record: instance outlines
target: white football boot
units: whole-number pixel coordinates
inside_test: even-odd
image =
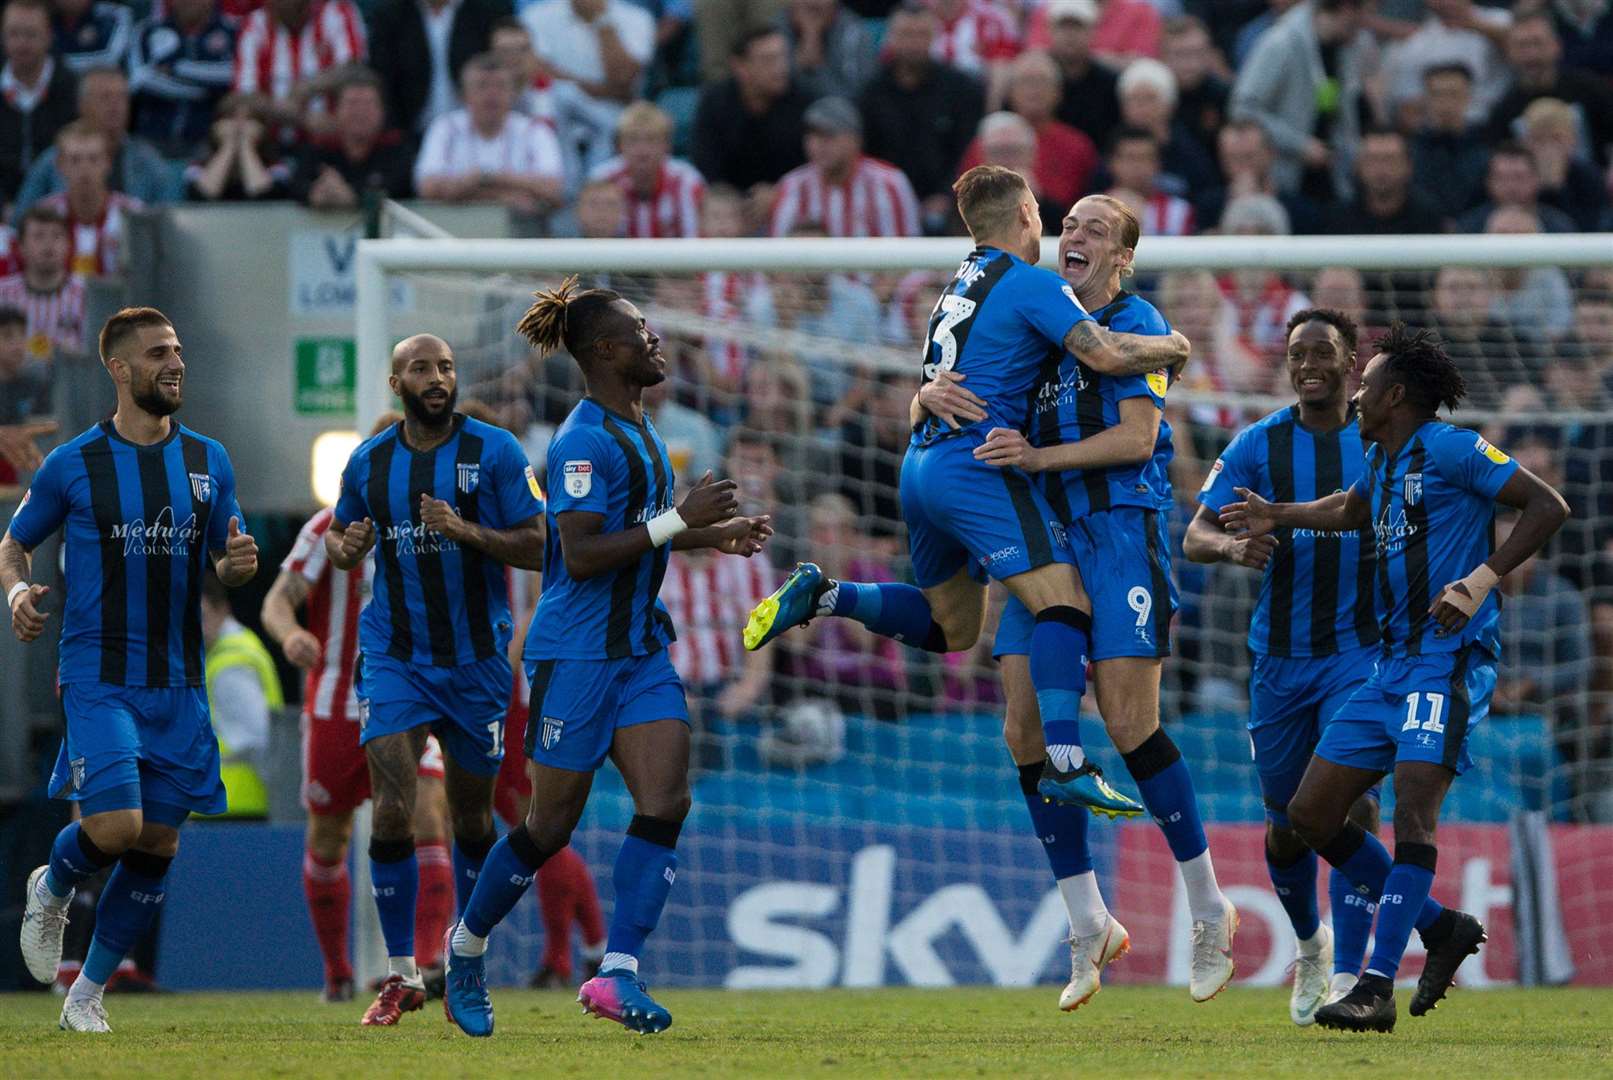
[[[1190,995],[1195,1002],[1205,1002],[1219,994],[1232,979],[1235,968],[1232,952],[1233,940],[1239,924],[1238,912],[1231,902],[1223,897],[1224,907],[1222,916],[1214,920],[1193,922],[1191,930],[1192,954],[1191,958]]]
[[[1060,995],[1059,1009],[1067,1012],[1074,1011],[1091,999],[1101,989],[1101,970],[1126,954],[1130,947],[1129,933],[1121,924],[1109,914],[1102,929],[1093,934],[1070,938],[1071,962],[1071,980]]]
[[[111,1033],[102,999],[98,996],[69,996],[65,1000],[59,1022],[61,1030],[96,1033]]]
[[[68,922],[67,908],[73,896],[72,891],[59,905],[43,902],[39,893],[49,891],[42,883],[49,866],[41,866],[32,872],[27,881],[25,911],[21,922],[20,949],[28,970],[38,982],[52,984],[56,978],[63,950],[63,935]]]
[[[1297,1026],[1310,1026],[1314,1021],[1314,1013],[1328,999],[1330,987],[1329,983],[1333,960],[1333,943],[1331,929],[1323,922],[1309,943],[1299,943],[1293,966],[1293,984],[1290,1001],[1290,1017]]]

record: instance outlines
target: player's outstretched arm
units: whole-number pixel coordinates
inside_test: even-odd
[[[1017,467],[1028,472],[1060,472],[1144,463],[1153,455],[1162,414],[1149,397],[1124,398],[1119,404],[1120,423],[1076,442],[1040,448],[1032,446],[1021,432],[1006,428],[993,428],[982,445],[972,451],[975,458],[1000,467]]]
[[[535,515],[507,529],[497,529],[467,521],[447,502],[422,493],[420,514],[422,523],[429,529],[461,545],[470,547],[506,565],[525,570],[542,570],[545,530],[543,515]]]
[[[31,553],[8,530],[0,544],[0,588],[6,593],[14,632],[20,641],[27,643],[36,639],[43,630],[47,616],[39,607],[43,597],[50,591],[48,586],[27,583],[31,570]]]
[[[574,580],[582,581],[632,564],[653,548],[675,540],[678,535],[690,530],[702,530],[736,517],[738,509],[738,488],[733,480],[714,481],[708,470],[685,496],[678,506],[643,524],[609,533],[603,531],[604,515],[596,512],[576,510],[557,513],[556,522],[560,535],[562,554],[568,575]]]
[[[1352,531],[1367,526],[1370,516],[1369,504],[1353,489],[1333,494],[1321,499],[1302,503],[1271,503],[1248,488],[1238,487],[1233,490],[1244,500],[1227,504],[1220,513],[1220,523],[1234,535],[1262,536],[1280,528],[1303,528],[1329,532]]]
[[[1448,632],[1460,631],[1500,580],[1541,549],[1569,518],[1570,510],[1564,498],[1552,487],[1520,465],[1494,496],[1497,502],[1521,511],[1521,516],[1505,542],[1465,577],[1444,587],[1430,608],[1431,616]]]
[[[698,548],[710,548],[728,554],[738,555],[748,558],[760,552],[773,534],[770,514],[754,517],[735,517],[704,529],[689,529],[672,538],[673,550],[688,550]]]
[[[1173,368],[1178,376],[1186,363],[1191,349],[1189,340],[1179,332],[1173,330],[1169,336],[1132,334],[1112,331],[1091,320],[1083,319],[1066,334],[1063,344],[1065,349],[1074,354],[1096,372],[1111,375],[1139,375]]]
[[[373,521],[367,517],[347,524],[334,519],[323,537],[330,563],[340,570],[349,571],[358,566],[375,542],[376,538]]]
[[[1256,536],[1234,536],[1221,525],[1218,515],[1207,506],[1200,505],[1185,534],[1183,543],[1184,553],[1190,561],[1198,563],[1225,562],[1263,570],[1277,547],[1276,538],[1268,534]]]

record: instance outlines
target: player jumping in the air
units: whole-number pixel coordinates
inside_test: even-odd
[[[1146,373],[1185,362],[1189,343],[1179,333],[1163,337],[1114,334],[1093,320],[1058,274],[1037,268],[1042,230],[1036,199],[1021,175],[996,165],[971,168],[954,186],[960,212],[976,244],[937,303],[930,320],[923,358],[925,379],[947,370],[966,374],[987,418],[955,429],[933,418],[916,427],[899,476],[902,510],[917,584],[839,582],[826,579],[816,564],[801,564],[752,613],[743,635],[746,649],[757,649],[792,627],[824,614],[852,618],[881,634],[936,653],[970,649],[979,637],[986,610],[986,577],[997,578],[1034,616],[1028,669],[1045,725],[1066,733],[1077,724],[1091,620],[1062,525],[1033,479],[1017,468],[999,468],[973,455],[991,428],[1021,429],[1045,366],[1072,350],[1094,370],[1117,375]],[[1077,745],[1064,772],[1052,759],[1040,782],[1041,794],[1108,812],[1135,813],[1138,804],[1111,789],[1093,764],[1080,759]],[[1048,743],[1069,743],[1062,734]]]
[[[1092,666],[1099,714],[1179,865],[1192,918],[1190,994],[1196,1001],[1210,1000],[1226,986],[1233,974],[1231,949],[1238,916],[1218,886],[1191,777],[1178,749],[1159,723],[1159,684],[1177,599],[1171,574],[1166,516],[1173,502],[1167,469],[1174,453],[1170,428],[1162,416],[1169,371],[1118,377],[1100,374],[1070,352],[1050,358],[1024,430],[993,428],[973,454],[990,465],[1032,473],[1067,531],[1075,563],[1092,602]],[[1036,833],[1042,841],[1071,918],[1072,975],[1060,999],[1061,1008],[1074,1011],[1099,991],[1102,968],[1129,948],[1128,932],[1108,912],[1097,883],[1087,842],[1088,815],[1079,807],[1046,802],[1037,789],[1044,762],[1065,773],[1083,761],[1078,724],[1041,721],[1028,663],[1034,620],[1018,598],[1009,598],[994,643],[1006,694],[1004,731]],[[1129,206],[1107,195],[1081,199],[1064,219],[1059,248],[1061,274],[1096,320],[1111,330],[1163,336],[1171,329],[1152,304],[1120,288],[1134,257],[1141,226]],[[963,386],[958,372],[942,372],[919,392],[920,405],[949,424],[985,419],[984,403]]]
[[[1296,1025],[1309,1025],[1324,999],[1345,994],[1359,975],[1372,924],[1374,902],[1358,895],[1337,868],[1329,876],[1332,931],[1320,921],[1317,897],[1317,858],[1290,825],[1286,812],[1326,723],[1371,672],[1379,638],[1373,584],[1377,556],[1371,531],[1318,532],[1302,528],[1257,537],[1231,535],[1220,526],[1219,513],[1243,487],[1271,501],[1309,500],[1350,489],[1365,471],[1362,439],[1346,382],[1356,367],[1357,327],[1347,314],[1327,309],[1305,309],[1288,320],[1287,375],[1299,400],[1237,433],[1216,461],[1198,495],[1200,506],[1184,537],[1184,553],[1196,563],[1226,562],[1265,571],[1247,642],[1253,655],[1248,730],[1267,814],[1265,852],[1269,876],[1294,930],[1298,944],[1289,1014]],[[1375,788],[1351,807],[1350,819],[1371,833],[1378,829],[1378,802]]]
[[[582,368],[587,394],[555,434],[547,453],[549,539],[544,558],[544,587],[522,654],[533,693],[525,742],[534,794],[525,819],[495,845],[447,949],[446,1011],[467,1035],[490,1036],[494,1018],[482,968],[488,934],[512,909],[545,861],[566,846],[585,806],[595,773],[608,757],[616,763],[634,799],[635,812],[613,868],[614,906],[601,970],[578,993],[585,1010],[643,1033],[663,1031],[672,1021],[669,1012],[650,997],[638,974],[639,953],[661,914],[676,875],[676,842],[690,805],[688,713],[682,686],[665,650],[674,632],[658,594],[671,548],[710,547],[747,557],[761,550],[771,531],[766,518],[739,517],[735,482],[704,475],[674,507],[675,478],[665,445],[642,410],[642,392],[667,376],[659,341],[635,306],[609,290],[576,291],[574,277],[555,291],[540,293],[517,330],[544,354],[563,346]]]
[[[100,356],[116,387],[116,413],[52,452],[38,470],[0,545],[0,585],[7,593],[14,632],[23,643],[33,641],[44,631],[46,586],[29,583],[32,549],[65,525],[65,605],[58,671],[67,730],[49,786],[53,796],[78,802],[81,818],[58,833],[47,865],[34,870],[28,881],[20,949],[31,975],[48,984],[56,975],[73,887],[110,864],[117,863],[97,905],[95,931],[87,957],[64,1002],[59,1026],[70,1031],[109,1032],[102,990],[124,955],[148,930],[163,899],[165,876],[178,848],[179,829],[190,813],[217,814],[227,809],[217,739],[211,728],[205,685],[200,600],[208,562],[225,586],[243,586],[257,571],[257,546],[241,529],[233,468],[224,447],[172,418],[182,403],[185,372],[181,344],[170,321],[155,308],[124,308],[108,319],[99,336]]]
[[[333,567],[352,572],[374,545],[376,557],[372,599],[360,615],[357,696],[374,801],[370,856],[372,885],[388,955],[389,973],[362,1023],[391,1026],[426,999],[414,946],[418,870],[412,826],[417,794],[416,771],[428,734],[435,734],[444,751],[456,891],[464,902],[496,837],[491,814],[493,787],[503,752],[503,725],[514,679],[506,651],[512,633],[504,566],[538,569],[543,545],[543,505],[536,480],[514,435],[456,412],[456,371],[448,343],[423,333],[401,341],[393,351],[390,387],[404,403],[404,419],[356,448],[344,471],[340,496],[324,541]]]
[[[1436,829],[1441,804],[1453,778],[1471,766],[1468,735],[1488,712],[1499,652],[1499,597],[1490,595],[1497,582],[1543,546],[1568,517],[1568,506],[1556,491],[1471,430],[1457,428],[1436,418],[1441,405],[1454,409],[1465,395],[1464,378],[1435,337],[1397,325],[1378,343],[1355,396],[1361,439],[1369,444],[1365,473],[1347,490],[1304,503],[1272,503],[1246,487],[1221,511],[1222,524],[1240,535],[1257,536],[1288,528],[1328,533],[1367,528],[1374,530],[1382,652],[1370,677],[1331,717],[1286,814],[1305,843],[1345,874],[1361,895],[1378,898],[1375,943],[1364,972],[1346,996],[1317,1010],[1315,1020],[1321,1027],[1391,1032],[1395,1023],[1394,979],[1414,925],[1427,948],[1427,960],[1409,1007],[1413,1017],[1431,1010],[1450,988],[1459,964],[1485,940],[1484,928],[1474,916],[1443,907],[1429,895],[1436,865]],[[1392,770],[1396,794],[1394,855],[1347,816],[1355,802]],[[1518,524],[1501,547],[1492,551],[1491,526],[1496,502],[1522,510]]]

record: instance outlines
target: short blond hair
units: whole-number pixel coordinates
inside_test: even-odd
[[[86,140],[93,139],[101,142],[109,157],[114,151],[110,139],[105,132],[84,119],[77,119],[67,124],[58,131],[53,144],[58,153],[61,153],[67,142],[74,140]]]
[[[1562,100],[1551,97],[1542,97],[1534,100],[1522,112],[1521,116],[1524,132],[1529,135],[1536,135],[1550,129],[1574,133],[1577,137],[1578,127],[1573,107]]]
[[[664,111],[650,102],[641,100],[633,103],[624,109],[618,121],[617,132],[618,137],[633,135],[651,135],[670,140],[674,126],[671,117]]]

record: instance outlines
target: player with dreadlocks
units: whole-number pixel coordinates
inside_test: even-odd
[[[1396,324],[1377,344],[1355,397],[1361,440],[1368,445],[1366,471],[1349,490],[1306,503],[1271,503],[1245,488],[1236,489],[1243,500],[1223,507],[1221,522],[1232,531],[1256,537],[1280,528],[1334,531],[1373,528],[1382,651],[1371,676],[1335,713],[1286,812],[1295,832],[1367,897],[1379,897],[1375,945],[1365,971],[1347,996],[1316,1011],[1317,1025],[1344,1030],[1388,1032],[1395,1026],[1394,980],[1414,926],[1427,947],[1427,960],[1409,1007],[1413,1017],[1425,1014],[1444,997],[1460,964],[1487,938],[1478,918],[1442,906],[1430,896],[1437,856],[1435,837],[1441,804],[1454,777],[1470,768],[1469,734],[1488,712],[1499,655],[1499,597],[1491,594],[1501,578],[1539,551],[1568,517],[1562,495],[1477,434],[1438,419],[1439,408],[1455,409],[1467,393],[1461,373],[1436,336]],[[1394,854],[1347,817],[1352,804],[1391,771],[1395,783]],[[1491,526],[1496,502],[1522,511],[1518,524],[1501,547],[1493,549]]]
[[[637,973],[642,947],[657,923],[676,875],[676,842],[690,805],[688,716],[684,690],[665,649],[676,635],[658,595],[670,549],[708,548],[748,557],[761,551],[772,531],[766,517],[738,517],[739,494],[734,480],[714,481],[708,470],[674,506],[675,478],[666,446],[643,411],[642,391],[667,377],[659,340],[635,305],[610,290],[579,290],[573,276],[555,290],[540,293],[516,330],[544,355],[564,346],[583,371],[586,393],[551,440],[547,454],[549,493],[543,591],[525,642],[522,659],[533,691],[524,747],[534,792],[525,819],[493,846],[461,921],[450,931],[446,959],[446,1014],[468,1035],[490,1036],[494,1017],[483,973],[487,936],[515,905],[545,860],[565,848],[584,809],[595,773],[608,756],[615,762],[634,798],[635,812],[613,869],[614,908],[600,973],[581,986],[578,1001],[589,1011],[641,1033],[661,1032],[672,1023],[670,1013],[651,998]]]

